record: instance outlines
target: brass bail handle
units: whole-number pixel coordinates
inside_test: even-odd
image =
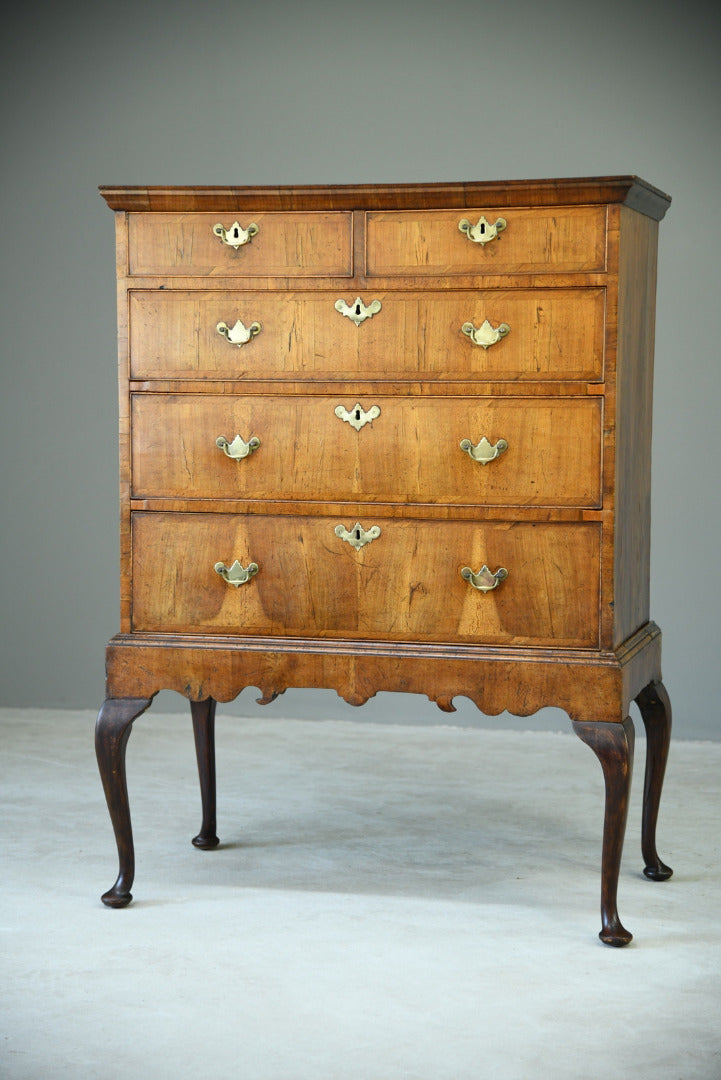
[[[460,443],[460,449],[465,452],[475,461],[482,465],[486,465],[496,459],[508,449],[508,442],[504,439],[500,439],[494,444],[491,443],[484,435],[475,447],[470,440],[465,437]]]
[[[230,443],[224,436],[219,436],[215,441],[215,445],[222,450],[227,457],[237,461],[239,461],[247,457],[261,445],[260,440],[257,436],[251,437],[247,443],[239,433]]]
[[[473,572],[470,567],[463,567],[460,572],[461,576],[475,589],[483,593],[496,589],[499,584],[508,577],[508,570],[503,567],[499,568],[494,574],[485,563],[477,573]]]
[[[261,324],[255,321],[247,328],[239,318],[231,328],[226,323],[222,321],[216,324],[216,331],[230,344],[239,348],[251,341],[256,336],[261,332],[262,328]]]
[[[259,572],[259,567],[257,563],[251,562],[245,569],[238,560],[235,560],[229,568],[222,562],[217,562],[214,566],[215,572],[222,576],[228,585],[238,588],[252,579]]]
[[[510,326],[503,322],[494,328],[487,318],[477,329],[472,322],[465,322],[461,328],[461,332],[468,337],[476,345],[481,347],[485,350],[498,342],[510,332]]]

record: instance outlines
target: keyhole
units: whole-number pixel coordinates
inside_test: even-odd
[[[356,421],[360,421],[361,417],[360,409],[356,409],[355,417]]]
[[[485,223],[481,223],[480,226],[480,231],[481,235],[485,235],[486,228]]]
[[[361,537],[360,533],[360,529],[356,528],[355,533],[355,539],[359,541]]]
[[[234,238],[238,238],[239,234],[239,231],[237,227],[236,226],[233,230],[233,236]]]
[[[355,313],[356,315],[360,315],[361,313],[361,309],[360,304],[356,304]]]

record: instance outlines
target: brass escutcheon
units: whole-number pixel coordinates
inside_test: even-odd
[[[379,300],[373,300],[370,305],[366,306],[359,296],[358,296],[350,307],[342,298],[337,300],[334,306],[337,311],[350,319],[358,326],[367,319],[380,311],[382,306]]]
[[[459,230],[465,234],[470,241],[484,245],[498,238],[498,234],[506,228],[507,224],[506,220],[500,217],[492,224],[482,215],[475,226],[472,226],[469,220],[464,218],[459,221],[458,226]]]
[[[337,536],[351,545],[357,550],[380,536],[381,530],[379,526],[372,526],[367,532],[358,521],[349,532],[342,524],[337,525],[334,531]]]
[[[252,221],[245,230],[236,219],[230,227],[226,229],[221,222],[214,225],[212,230],[215,235],[219,237],[224,244],[237,250],[242,246],[248,244],[259,231],[259,226]]]
[[[367,411],[357,402],[350,411],[346,410],[344,406],[338,405],[334,411],[336,416],[343,421],[348,423],[358,431],[366,424],[371,422],[379,416],[381,412],[380,407],[376,405],[371,406]]]

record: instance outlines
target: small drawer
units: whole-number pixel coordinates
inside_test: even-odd
[[[453,505],[566,506],[598,508],[601,504],[602,401],[598,398],[457,398],[362,396],[360,401],[351,394],[343,396],[132,395],[132,495],[137,498],[286,500],[444,503]]]
[[[604,271],[606,263],[606,207],[583,206],[534,209],[476,209],[463,211],[371,212],[366,216],[367,274],[378,276],[407,275],[487,275],[533,273],[560,273]],[[491,228],[501,219],[506,225],[491,241],[475,243],[458,225],[465,221],[475,228],[483,217]]]
[[[240,211],[237,218],[231,213],[150,214],[129,214],[129,274],[136,276],[155,276],[178,275],[206,277],[259,277],[348,276],[352,274],[352,218],[349,213],[327,212],[270,214]],[[251,224],[257,228],[257,233],[237,248],[223,242],[213,229],[221,225],[232,241],[232,225],[237,222],[247,232]]]
[[[593,648],[598,644],[600,528],[597,524],[491,523],[446,522],[381,518],[366,507],[358,507],[361,527],[376,538],[357,549],[337,534],[338,525],[354,536],[356,517],[317,517],[142,513],[133,514],[132,625],[137,632],[360,638]],[[485,564],[493,573],[505,568],[508,576],[489,592],[478,591],[460,572],[465,569],[477,574]],[[246,572],[254,564],[258,571],[244,584],[230,585],[214,567],[231,568],[236,560]]]
[[[365,291],[360,298],[369,310],[377,300],[381,307],[358,325],[335,306],[341,301],[355,310],[353,292],[235,292],[131,290],[129,296],[129,336],[131,377],[141,379],[170,378],[288,379],[310,376],[318,378],[392,380],[415,378],[518,380],[602,380],[604,359],[605,290],[600,288],[524,290],[466,290],[421,293]],[[233,329],[239,321],[239,340],[250,334],[244,343],[234,344],[217,326]]]

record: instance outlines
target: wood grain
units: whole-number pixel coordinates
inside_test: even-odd
[[[504,211],[507,226],[497,239],[485,244],[473,243],[458,229],[459,217],[458,212],[380,212],[367,214],[367,274],[383,276],[412,272],[417,275],[438,274],[449,275],[495,273],[505,274],[551,272],[600,271],[605,269],[605,225],[606,211],[604,207],[564,207],[551,210],[523,210]],[[467,216],[473,226],[482,213],[491,224],[501,215],[501,207],[468,209]]]
[[[351,216],[346,213],[316,213],[269,215],[251,209],[245,211],[241,225],[245,228],[253,221],[260,231],[251,241],[237,250],[223,243],[212,231],[220,212],[209,214],[173,214],[129,215],[129,273],[138,276],[159,274],[240,277],[257,275],[300,276],[326,275],[339,276],[352,274]],[[229,219],[219,222],[229,228],[233,221]]]
[[[614,644],[620,643],[648,620],[650,612],[649,578],[651,515],[651,454],[656,275],[657,224],[622,208],[620,214],[621,235],[618,312],[618,346],[615,366],[616,382],[615,435],[615,475],[614,586],[616,601],[614,608]]]
[[[131,721],[160,689],[175,689],[192,701],[203,801],[202,846],[215,844],[213,707],[255,684],[265,704],[289,687],[333,688],[348,702],[359,705],[380,690],[425,694],[447,712],[462,693],[488,714],[528,715],[547,705],[563,708],[601,759],[607,784],[602,891],[604,940],[620,945],[630,939],[616,910],[616,886],[627,804],[632,738],[628,707],[637,698],[649,734],[643,843],[648,875],[660,879],[671,873],[655,852],[655,828],[670,732],[670,706],[661,685],[661,634],[649,618],[649,493],[656,232],[670,198],[635,176],[488,183],[225,188],[121,187],[100,189],[116,212],[121,462],[121,633],[107,645],[106,730],[99,759],[119,851],[120,874],[105,903],[128,903],[134,856],[123,764]],[[458,230],[458,220],[507,219],[499,240],[475,246]],[[511,333],[486,351],[470,344],[461,325],[508,323]],[[236,252],[220,243],[211,226],[258,223],[259,236]],[[335,310],[335,300],[381,300],[381,312],[358,328]],[[238,320],[262,323],[260,334],[240,350],[227,344],[215,327]],[[507,439],[507,452],[485,467],[471,460],[458,443]],[[480,594],[459,573],[486,565],[509,573],[495,590]],[[213,568],[236,560],[260,566],[250,582],[234,590]],[[336,417],[335,407],[358,403],[381,414],[358,432]],[[226,458],[215,441],[260,437],[258,450],[240,463]],[[334,530],[379,527],[377,539],[355,551]]]
[[[360,506],[358,518],[365,529],[378,524],[382,535],[358,551],[334,534],[338,523],[351,530],[357,519],[338,522],[336,518],[134,513],[133,628],[138,631],[199,632],[228,634],[335,635],[386,640],[465,641],[593,647],[597,645],[598,582],[587,570],[599,559],[600,531],[597,525],[487,524],[387,520]],[[510,577],[491,593],[481,594],[459,576],[463,565],[478,571],[485,562],[494,572],[503,565]],[[260,566],[257,576],[240,588],[229,587],[213,569],[218,560],[229,566],[237,558],[245,567],[252,561]]]
[[[248,379],[283,378],[404,380],[421,377],[439,379],[600,380],[603,374],[605,292],[601,288],[410,293],[367,290],[361,298],[368,304],[378,299],[382,310],[358,327],[334,308],[338,298],[351,305],[356,295],[347,289],[326,294],[295,292],[131,291],[129,296],[131,377],[145,379],[178,377]],[[460,328],[469,321],[478,328],[486,319],[495,328],[504,323],[511,328],[507,336],[487,349],[473,344]],[[243,347],[233,346],[216,331],[219,321],[232,327],[239,318],[247,327],[258,321],[263,330]]]
[[[288,500],[432,503],[491,506],[570,506],[600,508],[602,401],[598,398],[446,398],[372,395],[361,402],[351,394],[304,397],[173,394],[133,394],[132,399],[133,498],[261,499],[273,492],[277,498]],[[474,461],[459,445],[466,438],[476,445],[484,435],[493,444],[505,438],[509,449],[486,466]],[[253,436],[262,440],[259,449],[240,461],[230,460],[215,443],[219,435],[231,442],[239,433],[246,442]],[[351,411],[356,404],[381,408],[380,416],[357,431],[335,414],[339,405]]]
[[[669,196],[639,177],[630,175],[586,178],[556,178],[521,180],[355,185],[283,185],[263,188],[236,186],[195,186],[191,187],[102,185],[98,190],[113,210],[142,212],[193,211],[237,211],[252,207],[266,211],[281,212],[299,210],[359,210],[377,208],[412,209],[529,206],[556,206],[621,203],[658,220],[663,217],[671,201]]]

